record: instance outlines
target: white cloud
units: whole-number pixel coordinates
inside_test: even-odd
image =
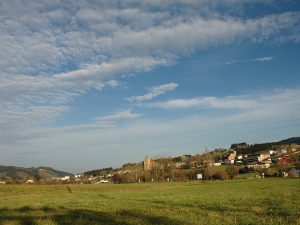
[[[145,106],[150,107],[155,107],[159,108],[172,110],[177,109],[184,109],[192,107],[200,108],[213,109],[242,109],[247,110],[259,108],[264,108],[269,106],[281,108],[284,104],[289,105],[296,104],[300,104],[300,98],[299,101],[297,97],[300,93],[300,90],[294,89],[296,90],[279,90],[274,93],[264,94],[255,94],[239,96],[230,96],[222,98],[210,97],[204,97],[189,99],[177,99],[161,102],[157,102],[145,104]]]
[[[101,122],[106,121],[111,122],[124,121],[134,119],[139,117],[143,115],[144,114],[133,114],[132,115],[131,110],[124,110],[126,111],[121,111],[113,115],[109,116],[100,117],[96,118],[96,120]]]
[[[168,91],[171,91],[178,87],[178,84],[174,83],[168,83],[170,84],[166,84],[153,87],[149,88],[149,92],[147,94],[140,96],[133,96],[129,98],[124,99],[126,100],[131,101],[140,101],[151,100],[151,99],[156,97],[162,94],[163,94]]]
[[[273,56],[269,57],[259,58],[257,58],[252,61],[262,61],[260,62],[265,61],[271,61],[273,58]]]
[[[150,3],[141,4],[144,8],[131,7],[127,8],[114,8],[113,4],[100,3],[91,5],[87,2],[82,3],[83,7],[78,3],[78,12],[73,2],[64,6],[64,10],[59,7],[55,7],[55,3],[48,10],[46,2],[38,6],[31,4],[27,7],[20,4],[3,3],[3,8],[0,14],[4,25],[1,26],[0,47],[2,53],[0,57],[0,65],[3,71],[10,74],[18,73],[27,74],[44,72],[48,74],[60,73],[70,61],[79,66],[81,63],[96,65],[103,63],[103,56],[109,60],[114,58],[147,57],[154,55],[160,57],[168,53],[175,55],[192,52],[213,45],[218,45],[232,42],[242,37],[250,38],[254,41],[264,41],[267,37],[269,42],[295,40],[299,32],[297,26],[300,17],[298,12],[293,12],[276,15],[266,16],[262,18],[250,19],[244,21],[233,17],[223,17],[219,16],[212,18],[201,17],[197,14],[174,14],[158,7],[158,12],[153,12],[148,8]],[[185,8],[191,8],[201,12],[203,3],[208,5],[207,1],[199,3],[190,1],[185,3],[176,3],[185,5]],[[174,2],[165,3],[160,7],[174,5]],[[228,4],[237,4],[236,0]],[[224,4],[217,1],[213,4]]]
[[[20,104],[12,104],[6,103],[0,106],[0,141],[4,144],[9,143],[13,143],[28,139],[34,138],[46,135],[46,128],[51,124],[63,113],[67,112],[70,108],[66,106],[31,106]]]
[[[257,58],[253,59],[243,60],[236,60],[224,63],[226,64],[224,65],[227,65],[236,63],[241,62],[255,62],[259,61],[258,62],[270,61],[275,57],[271,56],[269,57]]]
[[[180,119],[158,120],[146,118],[138,123],[127,123],[117,129],[91,129],[92,132],[81,130],[74,132],[59,133],[43,138],[37,139],[27,142],[15,149],[20,154],[27,149],[39,149],[39,146],[43,146],[43,154],[47,154],[51,160],[50,153],[61,153],[61,149],[64,149],[64,155],[71,161],[89,161],[89,169],[94,169],[99,167],[100,163],[102,168],[108,166],[119,167],[122,163],[133,162],[140,162],[146,154],[151,157],[163,154],[175,156],[188,153],[193,154],[204,152],[204,147],[211,149],[218,147],[229,148],[231,144],[237,141],[245,141],[248,143],[260,143],[268,141],[276,141],[280,140],[284,137],[288,138],[299,132],[299,114],[300,106],[298,97],[300,93],[298,89],[290,90],[279,90],[269,93],[261,94],[256,97],[252,95],[242,98],[249,99],[253,99],[259,106],[233,112],[229,114],[216,115],[212,112],[210,115],[194,114],[188,114]],[[76,167],[77,171],[88,171],[87,167],[78,163]],[[64,167],[61,159],[57,159],[57,163],[58,168]],[[38,156],[38,150],[35,150],[34,155],[40,158],[45,158],[44,155]],[[8,159],[13,159],[6,154],[1,158]],[[118,154],[122,159],[116,160],[115,154]],[[34,162],[27,160],[30,166],[34,165]],[[99,156],[95,160],[95,155]],[[70,167],[73,171],[75,167]],[[239,96],[230,98],[239,98]]]

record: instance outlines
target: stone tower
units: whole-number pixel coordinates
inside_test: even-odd
[[[144,159],[144,170],[151,170],[152,166],[151,163],[151,159],[150,158],[146,156]]]

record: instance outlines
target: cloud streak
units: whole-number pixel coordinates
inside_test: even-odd
[[[224,65],[235,64],[235,63],[244,62],[259,62],[270,61],[275,57],[272,56],[268,57],[258,58],[246,60],[236,60],[224,63]]]
[[[287,104],[300,104],[300,100],[297,100],[297,97],[300,93],[299,89],[294,89],[290,90],[278,90],[273,93],[265,94],[255,94],[239,96],[228,96],[223,98],[211,97],[202,97],[190,99],[175,99],[162,102],[157,102],[145,104],[146,107],[154,107],[169,110],[182,109],[193,108],[218,109],[222,110],[227,109],[240,109],[247,110],[259,108],[263,108],[267,106],[271,106],[281,108],[280,104],[281,105]]]
[[[131,102],[136,101],[140,102],[143,101],[150,100],[158,96],[163,94],[168,91],[172,91],[179,86],[175,83],[168,83],[170,84],[166,84],[152,87],[148,89],[150,91],[146,94],[141,96],[133,96],[129,98],[124,99]]]
[[[133,114],[132,115],[131,110],[124,110],[126,111],[122,111],[110,116],[99,117],[95,119],[100,122],[106,121],[109,122],[114,122],[125,121],[137,118],[143,115],[144,114]]]

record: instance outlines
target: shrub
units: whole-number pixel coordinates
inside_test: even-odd
[[[222,170],[221,171],[217,171],[213,176],[214,179],[220,180],[224,180],[228,179],[228,175],[226,171]]]
[[[226,169],[226,171],[230,178],[233,179],[235,175],[237,175],[239,170],[238,169],[237,167],[233,165],[229,165]]]

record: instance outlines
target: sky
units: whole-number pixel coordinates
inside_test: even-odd
[[[58,170],[76,173],[109,167],[118,168],[124,164],[141,162],[145,157],[178,156],[186,154],[202,154],[206,149],[229,148],[232,143],[245,142],[249,144],[278,141],[300,135],[300,0],[187,0],[183,1],[175,0],[100,0],[94,1],[52,0],[46,1],[24,0],[2,0],[0,7],[0,165],[26,167],[48,166]]]

